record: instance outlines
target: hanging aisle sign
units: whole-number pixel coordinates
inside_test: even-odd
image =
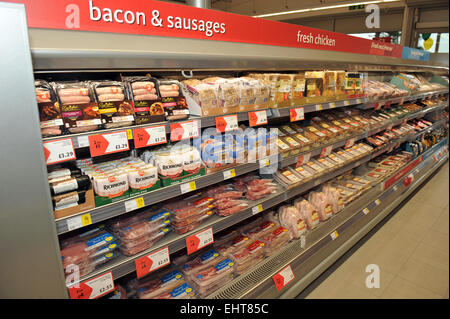
[[[211,40],[291,47],[387,56],[402,58],[403,46],[394,44],[375,41],[323,30],[275,21],[228,13],[215,10],[204,9],[152,0],[143,1],[135,0],[122,1],[118,0],[14,0],[9,0],[5,2],[24,3],[26,8],[28,27],[33,28],[57,29],[146,35]]]

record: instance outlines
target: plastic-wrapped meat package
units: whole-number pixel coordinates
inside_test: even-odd
[[[167,150],[163,150],[155,153],[155,165],[158,169],[158,173],[163,177],[170,178],[175,178],[181,175],[183,171],[183,167],[184,159],[183,155],[178,152],[174,151]]]
[[[184,284],[185,280],[183,274],[177,270],[173,270],[166,271],[162,274],[154,274],[144,278],[140,279],[136,279],[131,283],[132,289],[136,289],[139,299],[153,299],[170,292],[174,289]]]
[[[178,220],[178,222],[185,219],[193,216],[197,216],[197,215],[212,209],[215,206],[210,202],[206,205],[197,205],[190,201],[186,200],[182,200],[173,204],[166,204],[164,207],[172,213],[172,219]]]
[[[327,198],[324,193],[315,191],[313,191],[309,193],[308,197],[308,201],[313,205],[317,212],[319,216],[320,221],[324,221],[331,217],[332,215],[332,211],[331,206],[328,202]]]
[[[187,225],[183,227],[178,227],[172,226],[172,230],[177,234],[184,234],[202,225],[207,219],[207,218],[201,220]],[[208,216],[212,216],[212,213],[211,215]]]
[[[306,225],[307,229],[312,229],[316,227],[319,223],[319,218],[318,214],[316,210],[307,200],[303,198],[299,198],[294,201],[294,205],[297,209]]]
[[[210,294],[219,288],[225,285],[233,279],[233,266],[234,264],[232,260],[227,258],[199,272],[195,273],[191,281],[193,285],[194,290],[198,293],[199,297],[203,298]]]
[[[41,80],[35,80],[35,88],[36,98],[38,105],[40,121],[41,133],[43,137],[50,136],[58,135],[62,133],[61,128],[63,122],[60,111],[59,103],[57,103],[56,96],[53,89],[51,85],[45,81]]]
[[[116,235],[118,235],[119,230],[130,225],[142,220],[149,218],[153,216],[153,221],[155,218],[159,219],[164,219],[170,217],[170,212],[166,211],[162,211],[156,212],[152,210],[145,210],[126,217],[120,216],[110,220],[108,223],[108,228]]]
[[[199,212],[199,214],[188,217],[184,219],[173,218],[172,221],[172,226],[179,229],[186,227],[188,227],[190,224],[203,222],[203,221],[207,219],[213,215],[214,211],[209,209],[204,209]]]
[[[219,261],[225,259],[216,249],[211,249],[197,256],[193,259],[185,263],[180,268],[186,278],[189,279],[197,273],[215,264]]]
[[[234,190],[229,190],[221,193],[218,193],[213,196],[215,200],[226,199],[238,199],[243,197],[243,192]]]
[[[289,230],[283,227],[280,227],[278,228],[268,235],[264,236],[261,240],[265,245],[264,246],[264,255],[266,256],[270,256],[280,248],[289,242],[290,239]],[[303,227],[306,231],[306,227],[303,223]]]
[[[150,235],[145,236],[134,241],[126,242],[122,241],[119,246],[121,251],[124,255],[131,256],[150,248],[158,241],[164,237],[169,231],[169,228],[163,228],[157,232]]]
[[[199,152],[196,148],[192,147],[188,147],[190,148],[183,148],[183,152],[179,155],[183,158],[183,170],[189,174],[193,174],[197,173],[201,170],[202,166],[202,161],[201,156]]]
[[[274,230],[278,227],[280,226],[275,223],[276,222],[268,221],[263,221],[263,222],[257,225],[256,227],[252,228],[245,232],[245,236],[246,235],[251,239],[258,239],[268,234]]]
[[[334,214],[338,213],[342,208],[343,204],[342,205],[342,200],[340,199],[340,195],[338,191],[333,187],[329,185],[324,185],[322,188],[322,192],[324,193],[327,198],[328,202],[331,206],[332,212]]]
[[[215,246],[217,250],[222,256],[229,257],[235,252],[238,250],[248,246],[251,242],[247,236],[237,233],[233,237],[226,242],[223,242],[219,244],[215,245]]]
[[[145,235],[153,233],[158,231],[162,228],[167,226],[169,224],[169,220],[165,217],[164,219],[150,220],[151,219],[145,220],[131,224],[123,228],[119,229],[119,235],[122,240],[133,240],[141,237]]]
[[[258,176],[257,176],[253,174],[248,174],[250,175],[246,175],[234,178],[234,182],[233,185],[236,190],[244,192],[247,188],[247,183],[253,180],[254,179],[258,179]]]
[[[298,210],[295,206],[281,206],[278,213],[281,226],[282,226],[290,232],[288,234],[290,239],[299,238],[306,230],[306,226],[302,216]]]
[[[196,293],[189,284],[185,283],[175,288],[171,291],[165,294],[160,295],[154,299],[194,299],[196,295]]]
[[[246,247],[240,249],[233,253],[231,257],[234,262],[234,270],[236,274],[241,274],[245,272],[252,267],[258,262],[264,258],[264,244],[261,240],[256,240]]]

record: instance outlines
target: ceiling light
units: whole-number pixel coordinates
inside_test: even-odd
[[[330,6],[311,8],[307,9],[303,9],[288,11],[279,12],[275,13],[265,14],[253,16],[254,17],[259,18],[291,14],[296,13],[300,13],[312,11],[326,10],[351,6],[382,3],[387,2],[392,2],[401,1],[399,0],[380,0],[376,1],[369,1],[353,3],[342,4]]]

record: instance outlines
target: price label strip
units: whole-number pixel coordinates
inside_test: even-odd
[[[182,194],[192,191],[196,190],[196,185],[195,181],[191,181],[191,182],[180,185],[180,189]]]
[[[67,219],[67,226],[69,231],[76,229],[92,224],[90,213],[87,213],[85,214]]]
[[[346,106],[350,105],[350,102],[348,100],[344,100],[343,102],[344,106]]]
[[[115,153],[129,150],[129,146],[128,139],[126,131],[118,131],[120,132],[107,133],[89,136],[89,144],[91,156],[93,157],[105,155]]]
[[[273,277],[274,282],[277,289],[277,291],[279,291],[285,287],[285,286],[291,282],[292,282],[295,277],[290,265],[288,265],[288,266],[279,272],[275,275]]]
[[[330,104],[329,102],[329,108],[332,109],[330,108],[335,108],[336,106],[335,102],[331,102]]]
[[[252,207],[252,215],[258,214],[259,213],[263,211],[263,209],[262,204],[258,204],[257,206]]]
[[[304,108],[302,107],[298,108],[296,108],[290,109],[290,122],[301,121],[299,120],[304,120]]]
[[[297,161],[296,166],[297,167],[301,166],[309,161],[311,157],[311,153],[306,153],[308,154],[301,155],[299,156]]]
[[[189,255],[210,244],[214,243],[213,232],[212,228],[208,228],[208,229],[202,231],[194,235],[187,237],[186,240],[187,254]]]
[[[166,129],[165,125],[158,125],[160,126],[155,126],[144,128],[138,128],[133,130],[135,147],[138,148],[146,147],[150,146],[163,144],[167,143],[166,133]]]
[[[232,170],[228,170],[223,172],[224,180],[235,177],[236,176],[235,169],[230,169]]]
[[[165,266],[170,264],[170,258],[169,251],[168,247],[165,247],[148,255],[135,260],[137,278],[140,278],[152,272]]]
[[[227,116],[220,116],[215,118],[216,124],[216,128],[217,132],[221,132],[222,133],[236,130],[238,127],[238,116],[236,115],[231,115]]]
[[[371,211],[367,208],[364,208],[363,211],[364,215],[366,215]]]
[[[260,111],[256,111],[248,112],[249,123],[250,127],[252,127],[267,124],[268,122],[267,118],[267,114],[266,110],[262,110]]]
[[[323,108],[322,104],[317,104],[315,107],[316,112],[317,111],[319,111],[323,110]]]
[[[145,203],[143,197],[140,197],[135,199],[129,200],[124,203],[126,212],[132,211],[145,206]]]
[[[76,159],[75,151],[74,148],[72,138],[66,138],[62,139],[45,142],[43,144],[46,163],[48,165],[59,163]]]
[[[199,124],[198,126],[199,121],[198,120],[195,120],[191,121],[183,122],[171,124],[170,123],[171,139],[172,142],[177,141],[193,138],[195,138],[199,136]]]
[[[115,287],[112,272],[106,273],[81,283],[77,286],[71,287],[69,289],[69,294],[71,299],[95,299],[105,295],[115,290]]]

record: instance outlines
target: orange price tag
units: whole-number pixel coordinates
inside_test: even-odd
[[[89,136],[89,144],[91,156],[94,157],[124,151],[129,150],[129,146],[128,139],[126,131],[118,131],[120,132],[107,133]]]
[[[79,284],[69,288],[69,294],[71,299],[95,299],[105,295],[114,290],[115,288],[112,272],[106,273],[83,282]]]
[[[139,148],[167,143],[166,134],[166,129],[165,125],[158,125],[160,126],[155,126],[144,128],[138,128],[133,130],[134,139],[135,147]]]
[[[148,255],[135,260],[136,269],[137,277],[138,278],[142,277],[158,269],[170,264],[170,258],[169,251],[168,247],[165,247]]]
[[[277,289],[279,291],[292,281],[295,277],[292,270],[290,265],[289,265],[275,275],[273,277],[274,282]]]
[[[208,228],[208,229],[202,231],[194,235],[187,237],[186,240],[187,251],[188,255],[189,255],[210,244],[214,243],[213,233],[212,228]]]
[[[304,120],[304,108],[302,107],[298,108],[296,108],[290,109],[290,122],[296,122],[294,121]]]
[[[249,124],[251,127],[261,125],[267,124],[268,122],[267,118],[267,114],[266,110],[262,110],[260,111],[256,111],[248,112]]]
[[[227,116],[220,116],[215,118],[216,122],[216,126],[217,132],[222,132],[220,133],[236,130],[238,127],[238,116],[236,115],[231,115]]]
[[[45,159],[47,165],[49,165],[76,159],[75,151],[74,148],[72,138],[64,138],[66,139],[61,139],[45,142],[43,143]]]
[[[311,156],[311,153],[306,153],[308,154],[301,155],[299,156],[297,161],[296,166],[297,167],[301,166],[309,161]]]

